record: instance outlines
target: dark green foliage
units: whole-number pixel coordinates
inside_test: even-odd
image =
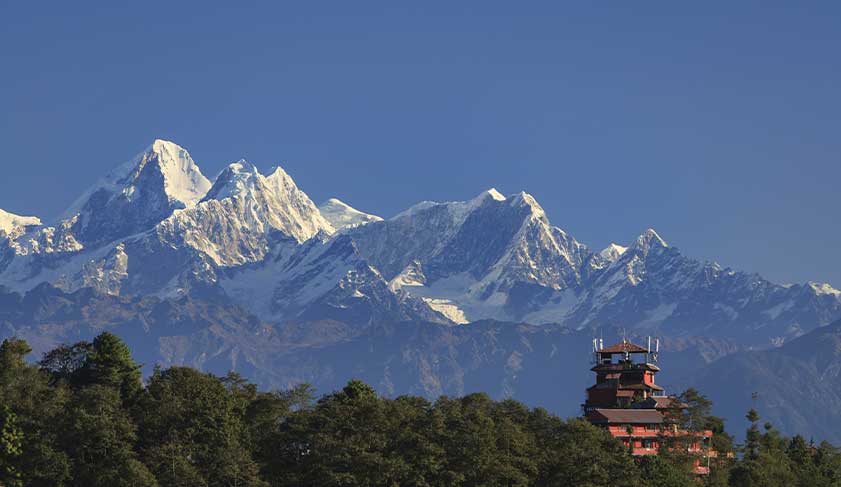
[[[246,448],[246,429],[242,419],[255,392],[244,392],[243,383],[224,380],[189,368],[174,367],[164,371],[156,371],[151,378],[142,401],[138,420],[140,427],[140,446],[146,460],[163,485],[254,486],[263,485],[257,474],[257,465],[252,459],[250,450]],[[192,479],[186,484],[185,478]]]
[[[85,359],[84,364],[80,372],[83,383],[88,384],[97,384],[113,388],[119,391],[121,397],[124,402],[136,399],[142,388],[140,365],[134,361],[127,345],[115,335],[105,332],[95,338],[92,345],[92,349]]]
[[[78,390],[75,394],[64,425],[65,443],[65,451],[70,453],[73,466],[73,486],[104,487],[116,486],[134,487],[157,486],[157,481],[145,466],[137,460],[134,447],[136,442],[136,428],[127,412],[122,406],[120,395],[117,389],[97,384]]]
[[[44,355],[43,359],[39,362],[39,366],[44,370],[50,373],[55,380],[62,380],[68,383],[75,383],[80,380],[79,371],[84,367],[89,356],[93,350],[93,346],[90,342],[81,341],[69,346],[67,345],[62,345]]]
[[[419,397],[382,398],[368,384],[355,380],[316,401],[311,387],[304,385],[285,391],[263,392],[234,372],[222,378],[185,367],[157,368],[143,388],[138,365],[121,339],[106,333],[89,342],[60,347],[45,355],[36,367],[25,362],[30,347],[22,340],[6,340],[0,347],[0,487],[92,486],[160,487],[362,486],[485,486],[676,487],[702,485],[722,487],[783,486],[841,486],[841,454],[828,443],[815,446],[801,437],[783,438],[770,424],[761,428],[757,412],[749,412],[750,427],[740,457],[721,456],[712,462],[712,474],[699,480],[691,472],[695,458],[683,452],[679,439],[662,448],[659,456],[634,458],[620,441],[582,419],[563,420],[542,409],[531,409],[513,400],[495,401],[481,392],[458,398],[441,397],[435,403]],[[711,403],[697,391],[689,390],[680,396],[686,407],[672,410],[669,420],[688,430],[713,430],[712,448],[722,453],[733,450],[732,438],[725,432],[722,419],[710,415]]]
[[[0,348],[0,404],[9,410],[15,416],[14,423],[22,435],[20,446],[20,454],[5,458],[7,466],[11,466],[20,477],[23,485],[35,487],[60,487],[66,485],[70,475],[70,460],[60,444],[60,436],[63,432],[61,426],[64,419],[69,393],[63,386],[54,386],[50,384],[50,377],[36,367],[27,365],[25,359],[30,350],[29,346],[22,340],[5,340]]]
[[[690,487],[696,484],[691,476],[687,474],[686,466],[681,463],[675,463],[665,456],[660,455],[658,456],[650,456],[643,458],[640,462],[642,478],[645,478],[645,487]]]
[[[22,487],[21,476],[16,467],[18,458],[22,453],[23,432],[20,429],[17,424],[16,416],[7,405],[3,405],[0,409],[0,485],[11,487]]]

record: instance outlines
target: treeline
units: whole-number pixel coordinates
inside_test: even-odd
[[[433,403],[418,397],[381,398],[366,383],[351,381],[341,390],[316,399],[306,385],[288,391],[262,392],[234,373],[222,378],[180,366],[155,371],[144,386],[139,369],[125,343],[107,332],[92,341],[56,348],[33,366],[26,362],[30,347],[22,340],[5,340],[0,347],[0,486],[11,487],[292,486],[697,486],[690,457],[673,452],[636,460],[622,444],[603,431],[579,419],[562,420],[540,408],[530,409],[513,400],[493,401],[485,393],[456,398],[441,397]],[[783,438],[768,424],[762,430],[753,412],[742,455],[731,458],[723,455],[713,463],[713,473],[701,481],[709,485],[754,486],[841,486],[841,456],[830,444],[813,445],[801,438]],[[684,397],[693,405],[680,420],[699,427],[718,429],[715,448],[726,450],[733,447],[719,420],[709,415],[709,401],[691,391]]]

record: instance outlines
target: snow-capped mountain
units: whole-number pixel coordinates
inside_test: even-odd
[[[84,246],[94,246],[148,230],[178,209],[191,208],[205,195],[210,187],[210,182],[203,174],[185,149],[171,142],[156,139],[146,150],[110,173],[80,196],[65,213],[64,220],[74,220],[72,230],[77,240]]]
[[[89,288],[106,295],[208,298],[233,303],[269,322],[326,319],[364,324],[409,319],[463,324],[484,319],[563,324],[575,328],[618,326],[677,336],[697,334],[731,338],[751,345],[778,344],[841,316],[841,292],[825,284],[777,285],[759,277],[688,258],[650,229],[627,244],[594,251],[551,222],[535,198],[524,192],[506,196],[492,188],[464,202],[422,202],[387,220],[357,210],[334,198],[317,207],[282,168],[265,175],[245,160],[231,163],[210,183],[186,150],[171,142],[156,140],[142,153],[116,169],[81,195],[54,226],[39,226],[39,219],[0,212],[0,287],[22,294],[46,282],[66,292]]]
[[[364,224],[383,220],[381,217],[366,213],[360,211],[335,198],[331,198],[319,205],[319,209],[323,217],[331,223],[335,229],[339,230],[359,226]]]
[[[332,234],[334,229],[304,192],[298,189],[293,180],[281,168],[277,168],[268,176],[263,176],[256,167],[244,161],[239,161],[231,164],[220,173],[209,192],[195,207],[174,213],[157,226],[157,238],[177,246],[185,246],[207,255],[217,266],[228,267],[261,260],[268,249],[268,235],[278,233],[294,239],[299,244],[321,233]]]
[[[384,279],[357,254],[352,241],[330,240],[335,228],[281,167],[264,176],[255,166],[243,160],[228,165],[210,184],[184,149],[169,142],[155,141],[147,150],[119,167],[81,196],[57,225],[3,240],[5,249],[0,253],[0,286],[22,293],[45,281],[68,293],[87,287],[106,294],[175,297],[191,295],[212,295],[239,302],[244,295],[254,304],[253,312],[279,320],[310,316],[318,309],[331,316],[366,322],[382,317],[447,321],[418,299],[390,289]],[[271,273],[269,282],[243,282],[242,276],[256,276],[260,270]],[[377,219],[347,207],[344,213],[362,221]],[[268,292],[265,302],[255,298]],[[284,254],[293,261],[279,261]]]
[[[520,193],[507,198],[492,188],[467,202],[434,203],[424,202],[386,221],[369,224],[349,232],[357,243],[362,254],[391,281],[391,286],[424,298],[436,309],[463,322],[486,318],[498,319],[522,314],[521,309],[543,301],[548,296],[581,285],[581,266],[590,251],[564,231],[550,224],[544,211],[531,195]],[[423,275],[422,282],[415,278],[407,280],[412,275]]]

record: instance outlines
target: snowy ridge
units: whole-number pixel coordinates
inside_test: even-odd
[[[336,230],[355,227],[369,223],[383,220],[381,217],[359,211],[336,198],[330,198],[319,206],[319,210],[324,218],[329,221]]]
[[[7,236],[16,236],[22,232],[27,226],[36,226],[41,225],[41,221],[38,217],[30,216],[22,216],[13,214],[0,209],[0,232],[5,232]]]
[[[207,255],[219,266],[234,266],[261,260],[268,248],[268,236],[275,232],[288,236],[301,243],[320,233],[332,234],[335,230],[305,193],[299,190],[292,179],[280,167],[268,176],[263,176],[255,166],[241,160],[231,164],[221,172],[204,199],[196,207],[176,212],[158,225],[157,232],[164,240],[184,244]]]
[[[0,213],[0,286],[21,293],[47,282],[67,292],[89,287],[104,294],[165,297],[208,296],[237,303],[248,311],[271,321],[321,319],[365,323],[419,319],[457,324],[488,318],[539,324],[553,322],[576,328],[620,326],[652,333],[719,335],[757,345],[777,344],[841,317],[841,292],[827,284],[780,285],[750,274],[689,258],[667,243],[653,228],[628,241],[595,252],[552,223],[536,198],[524,191],[507,196],[491,188],[466,201],[422,202],[387,220],[360,211],[337,199],[330,199],[319,208],[281,167],[265,175],[244,159],[230,164],[210,184],[184,148],[158,139],[142,153],[110,173],[82,195],[57,225],[41,227],[37,218]]]

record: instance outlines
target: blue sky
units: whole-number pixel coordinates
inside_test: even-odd
[[[390,2],[225,2],[42,3],[5,1],[0,6],[0,142],[3,148],[0,208],[22,214],[56,215],[104,172],[135,154],[159,136],[185,146],[210,178],[228,162],[244,157],[265,169],[280,163],[317,202],[334,195],[361,209],[388,217],[420,200],[464,200],[492,186],[507,194],[525,190],[536,196],[553,222],[593,247],[629,242],[648,226],[692,256],[759,273],[779,282],[828,281],[841,288],[839,185],[841,178],[841,4],[837,2],[550,2],[413,2],[411,6]]]

